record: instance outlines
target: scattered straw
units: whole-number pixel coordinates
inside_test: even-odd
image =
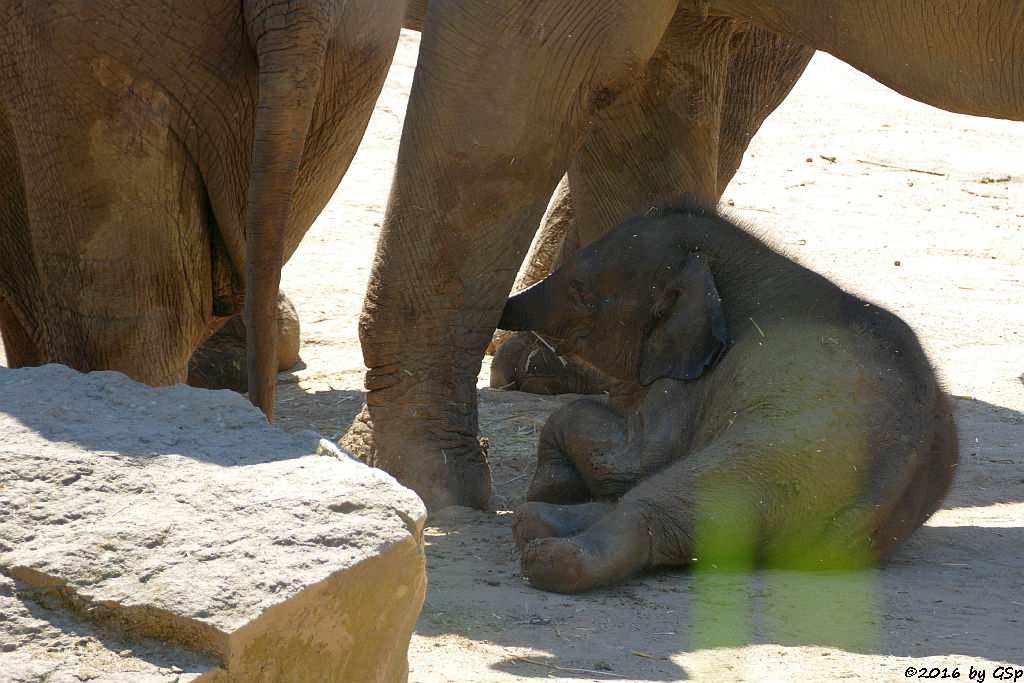
[[[519,661],[549,668],[557,671],[573,673],[580,673],[591,674],[601,676],[611,676],[625,679],[627,676],[611,672],[605,671],[590,670],[581,668],[569,667],[564,667],[520,656],[515,656],[510,661]]]
[[[947,174],[944,173],[928,170],[893,165],[866,160],[860,159],[856,159],[857,162],[880,167],[891,169],[925,174],[942,177]]]

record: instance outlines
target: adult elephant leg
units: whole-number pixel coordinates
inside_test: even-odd
[[[750,26],[740,31],[733,37],[734,49],[730,62],[723,105],[718,150],[717,190],[720,197],[738,169],[749,143],[764,121],[786,98],[805,69],[815,51],[788,38],[774,34],[755,26]]]
[[[718,147],[729,64],[737,23],[720,17],[701,21],[686,3],[679,8],[631,98],[609,108],[568,169],[581,247],[593,242],[627,217],[665,199],[683,195],[714,205],[722,192],[718,187]]]
[[[28,331],[25,316],[32,303],[27,300],[30,293],[38,291],[35,269],[30,257],[30,241],[24,195],[24,185],[12,130],[2,102],[0,105],[0,336],[3,340],[7,366],[14,367],[38,365],[41,361],[38,348]]]
[[[209,283],[209,241],[204,225],[208,211],[199,174],[187,152],[170,132],[175,108],[164,92],[141,78],[120,80],[120,73],[92,73],[87,64],[67,63],[61,57],[37,56],[32,65],[43,81],[62,85],[10,99],[10,121],[17,128],[30,245],[19,255],[19,271],[38,283],[29,302],[10,301],[17,310],[35,315],[29,327],[22,316],[22,332],[32,334],[37,352],[34,362],[59,362],[83,371],[114,369],[136,380],[156,385],[183,382],[189,355],[202,338],[211,306]],[[95,82],[108,77],[120,87],[108,90]],[[87,131],[68,124],[80,120],[90,120]]]
[[[543,209],[589,121],[630,85],[653,52],[678,3],[666,0],[641,5],[623,0],[580,4],[566,0],[506,0],[484,3],[435,0],[427,11],[392,192],[359,326],[367,372],[367,405],[343,444],[415,489],[433,509],[453,503],[483,507],[490,494],[489,470],[477,440],[476,375],[505,300]]]
[[[181,148],[173,148],[161,159],[135,157],[133,149],[123,158],[112,144],[101,170],[88,178],[56,178],[62,189],[83,189],[86,196],[92,188],[81,188],[75,180],[91,180],[104,188],[105,197],[85,210],[64,214],[68,206],[45,206],[48,225],[73,225],[70,233],[56,234],[37,226],[35,245],[46,304],[41,311],[45,346],[41,361],[65,363],[82,371],[117,369],[138,381],[156,386],[185,382],[188,357],[203,337],[212,305],[210,289],[200,285],[209,281],[210,258],[205,236],[206,209],[199,175]]]
[[[555,257],[565,240],[566,234],[573,217],[572,204],[567,177],[562,177],[550,201],[539,228],[535,235],[512,288],[512,293],[522,290],[542,279],[552,270]],[[515,333],[497,329],[487,350],[488,354],[493,355],[502,344]]]
[[[182,101],[160,72],[158,58],[173,41],[159,41],[167,32],[155,31],[151,37],[161,49],[133,52],[132,41],[103,39],[126,35],[118,26],[140,26],[154,6],[143,3],[113,11],[99,3],[86,4],[73,16],[31,3],[7,3],[0,12],[4,35],[0,57],[4,96],[0,116],[0,298],[5,299],[4,328],[32,341],[31,363],[60,362],[81,370],[119,370],[140,381],[163,385],[184,380],[187,358],[205,333],[211,307],[209,206],[196,155],[185,147],[196,127],[181,135]],[[194,71],[179,69],[184,60],[176,58],[171,69],[176,74]]]
[[[7,367],[15,368],[41,365],[41,355],[26,328],[11,306],[0,296],[0,337],[3,341]]]
[[[601,206],[596,201],[613,198],[623,208],[590,209],[592,213],[605,214],[606,220],[583,214],[585,240],[573,229],[574,249],[590,242],[632,213],[673,193],[690,195],[715,204],[737,171],[749,143],[767,117],[783,102],[806,67],[815,50],[755,26],[710,20],[694,22],[691,11],[680,8],[631,100],[624,98],[605,112],[588,143],[583,146],[573,172],[577,197],[589,207]],[[568,183],[563,181],[545,221],[564,227],[577,217]],[[551,269],[551,258],[520,273],[516,289],[522,289],[545,276],[543,265]],[[637,165],[620,163],[631,155],[636,156]],[[629,175],[609,176],[608,171],[625,171]],[[546,223],[541,232],[554,234]]]

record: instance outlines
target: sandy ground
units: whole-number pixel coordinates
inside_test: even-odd
[[[734,215],[757,227],[796,259],[903,316],[919,333],[956,399],[963,454],[959,475],[943,509],[878,571],[821,575],[766,571],[728,577],[695,576],[685,571],[662,572],[571,598],[533,590],[522,578],[508,522],[532,475],[534,438],[551,410],[569,399],[480,390],[482,433],[489,438],[495,491],[489,512],[452,508],[433,516],[427,534],[429,590],[410,650],[410,681],[633,680],[893,680],[909,677],[1011,678],[1024,663],[1024,236],[1023,124],[951,115],[905,99],[827,56],[818,55],[788,101],[766,122],[724,198]],[[276,421],[284,429],[312,428],[335,439],[342,435],[361,405],[363,372],[355,325],[387,196],[416,54],[417,34],[403,34],[396,60],[359,154],[333,200],[284,271],[283,286],[299,308],[303,329],[302,365],[280,377]]]

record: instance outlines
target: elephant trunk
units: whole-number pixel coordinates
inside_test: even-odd
[[[498,329],[513,331],[521,331],[527,329],[526,308],[523,304],[522,299],[522,294],[517,294],[507,300],[502,312],[501,317],[497,325]]]
[[[564,339],[567,332],[579,323],[580,315],[572,306],[569,294],[571,276],[564,269],[558,268],[544,279],[508,298],[498,325],[499,329],[515,331],[531,331],[557,339]]]
[[[514,331],[532,330],[546,332],[549,330],[544,329],[547,316],[543,314],[547,307],[545,303],[547,297],[545,281],[541,281],[509,298],[504,306],[498,326],[499,329]]]
[[[330,3],[314,0],[302,3],[252,0],[244,4],[248,35],[257,55],[259,92],[254,128],[253,151],[246,220],[246,280],[245,319],[248,349],[247,358],[250,400],[272,421],[277,367],[276,352],[276,301],[284,253],[284,242],[298,171],[310,126],[314,104],[318,95],[328,35],[332,22]]]

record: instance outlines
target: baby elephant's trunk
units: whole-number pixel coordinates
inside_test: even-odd
[[[544,300],[542,283],[538,283],[510,297],[507,301],[497,328],[511,331],[536,330],[544,308],[543,304]]]

